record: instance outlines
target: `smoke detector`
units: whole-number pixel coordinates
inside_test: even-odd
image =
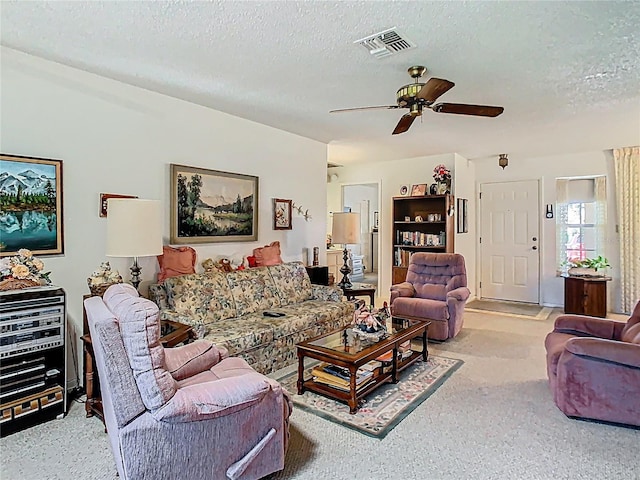
[[[366,48],[370,54],[377,58],[383,58],[405,50],[415,48],[417,45],[402,34],[397,31],[396,27],[391,28],[356,41],[353,44],[359,44]]]

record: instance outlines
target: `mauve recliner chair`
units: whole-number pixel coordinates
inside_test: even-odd
[[[416,252],[411,257],[405,282],[391,286],[390,306],[392,314],[401,317],[406,316],[419,318],[431,321],[427,334],[430,339],[442,341],[455,337],[462,330],[464,307],[470,293],[467,284],[467,278],[464,258],[461,254],[449,253],[434,253]]]
[[[545,339],[549,384],[556,404],[560,410],[568,416],[636,426],[640,426],[640,300],[636,305],[632,315],[626,323],[608,319],[578,315],[561,315],[556,319],[554,329]]]
[[[223,480],[254,480],[283,469],[289,434],[290,396],[277,382],[256,372],[240,357],[228,357],[226,351],[205,340],[199,340],[181,347],[164,349],[160,343],[160,327],[157,304],[138,296],[135,288],[127,284],[117,284],[109,288],[102,298],[95,296],[84,301],[100,380],[105,420],[111,446],[120,480]]]

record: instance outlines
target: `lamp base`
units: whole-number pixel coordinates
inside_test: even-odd
[[[351,273],[351,269],[348,264],[348,259],[349,257],[348,250],[345,248],[343,252],[343,259],[344,265],[340,268],[340,272],[344,275],[342,279],[338,284],[338,288],[339,287],[343,290],[351,288],[353,285],[348,277],[349,273]]]
[[[141,282],[140,273],[141,275],[141,268],[138,263],[138,257],[134,257],[134,264],[130,267],[131,275],[131,283],[138,291],[138,287]]]

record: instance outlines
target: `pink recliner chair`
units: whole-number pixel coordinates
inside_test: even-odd
[[[277,382],[256,372],[241,358],[228,357],[226,350],[202,339],[181,347],[165,350],[160,343],[160,328],[158,307],[152,302],[139,296],[135,288],[127,284],[110,286],[102,298],[96,296],[84,300],[100,382],[106,427],[120,480],[190,480],[213,479],[245,480],[261,478],[283,468],[289,433],[290,397]]]
[[[411,256],[406,279],[403,283],[391,286],[390,306],[392,314],[401,317],[415,317],[431,321],[428,331],[429,339],[443,341],[454,337],[462,330],[464,306],[470,294],[467,284],[467,278],[464,258],[461,254],[445,253],[431,253],[417,252]]]
[[[577,315],[562,315],[556,318],[554,329],[545,339],[548,377],[554,400],[559,409],[568,416],[636,426],[640,426],[640,302],[638,302],[631,316],[626,323],[607,319]]]

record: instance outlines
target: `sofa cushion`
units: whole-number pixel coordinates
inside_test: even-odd
[[[310,280],[307,272],[302,262],[290,262],[268,267],[269,272],[273,280],[282,306],[302,302],[312,298],[312,289]]]
[[[177,383],[165,368],[165,360],[164,349],[160,343],[160,332],[159,311],[157,305],[149,300],[139,297],[136,289],[128,284],[117,284],[112,286],[105,292],[103,299],[108,308],[114,313],[117,318],[126,353],[143,402],[148,409],[152,411],[159,409],[175,395]]]
[[[446,301],[447,290],[446,285],[440,284],[415,284],[414,287],[416,292],[415,296],[419,298],[431,299],[443,301]]]
[[[186,246],[176,248],[168,246],[163,246],[163,254],[157,257],[160,268],[157,279],[159,283],[168,278],[176,276],[195,273],[196,252],[193,248]]]
[[[404,315],[426,319],[439,320],[444,320],[449,319],[449,313],[447,303],[443,301],[416,298],[400,297],[395,299],[392,305],[392,314],[401,317]]]
[[[195,318],[197,323],[207,324],[211,322],[236,316],[236,308],[233,296],[224,272],[218,271],[214,271],[205,273],[186,275],[169,278],[163,283],[167,294],[167,300],[171,308],[181,315]]]
[[[213,342],[216,346],[225,348],[229,351],[229,355],[233,356],[240,352],[256,348],[267,344],[273,341],[273,329],[271,325],[262,322],[264,317],[260,314],[251,314],[240,317],[220,320],[209,325],[208,332],[204,339]]]
[[[265,311],[280,306],[280,301],[274,281],[266,267],[256,268],[230,272],[226,274],[226,280],[231,293],[235,302],[236,316],[241,317],[248,314]]]

